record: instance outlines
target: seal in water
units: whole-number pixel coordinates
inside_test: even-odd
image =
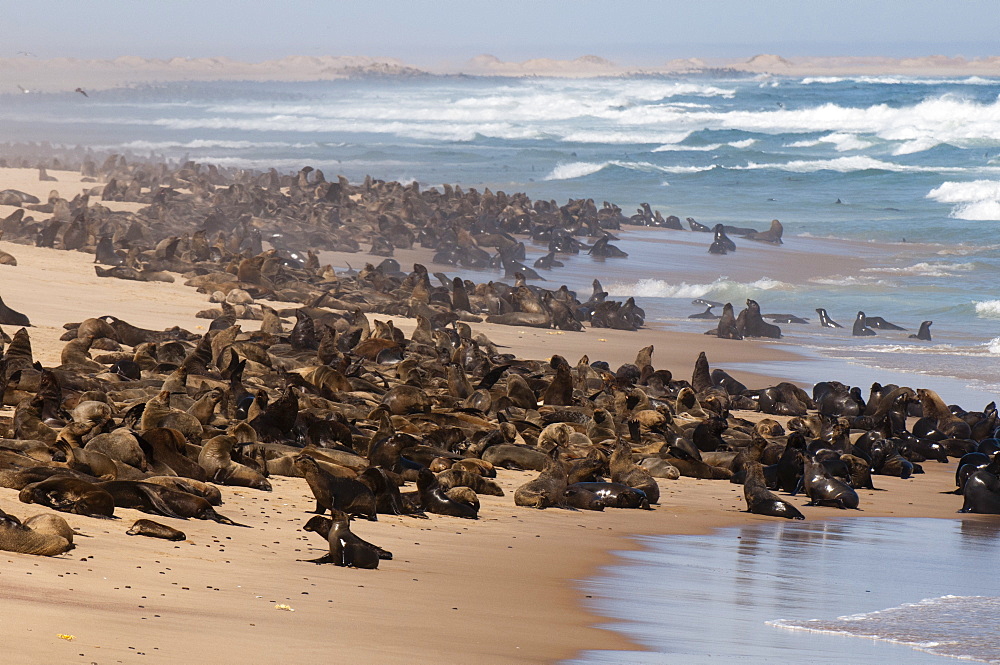
[[[186,535],[181,531],[155,521],[147,519],[138,519],[126,532],[127,535],[139,535],[173,541],[182,541],[186,539]]]
[[[767,489],[762,466],[759,462],[749,461],[745,468],[744,493],[748,512],[755,514],[795,519],[805,519],[801,512],[794,506],[781,499]]]
[[[892,323],[888,322],[882,317],[867,317],[866,320],[868,326],[875,329],[884,330],[897,330],[902,331],[907,329]]]
[[[321,558],[306,561],[318,564],[331,563],[338,566],[371,569],[377,569],[380,559],[392,560],[392,553],[362,539],[350,531],[350,518],[345,512],[334,509],[332,519],[321,516],[314,516],[303,526],[303,530],[316,532],[327,539],[329,544],[329,552]]]
[[[781,338],[781,330],[779,326],[768,323],[764,320],[761,314],[759,305],[755,300],[747,299],[746,302],[747,307],[740,315],[737,320],[737,326],[745,337],[756,337]]]
[[[827,311],[823,308],[817,308],[815,311],[819,314],[820,318],[820,325],[824,327],[833,328],[842,328],[843,326],[838,323],[834,321],[828,316]]]
[[[722,303],[700,299],[694,299],[691,304],[705,306],[707,309],[703,312],[687,316],[690,319],[716,319],[720,318],[719,315],[713,313],[712,309],[723,306]]]
[[[932,341],[930,330],[930,327],[934,321],[923,321],[920,325],[919,330],[917,334],[911,334],[907,337],[924,341]]]
[[[867,317],[863,311],[859,311],[853,326],[852,336],[872,336],[876,335],[875,331],[868,327],[867,322]]]

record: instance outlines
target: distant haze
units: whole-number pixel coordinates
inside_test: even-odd
[[[353,2],[302,0],[293,3],[186,0],[123,3],[118,0],[20,2],[0,1],[0,58],[25,57],[52,58],[63,57],[104,59],[127,55],[156,58],[225,56],[254,62],[291,55],[363,55],[397,58],[428,68],[453,66],[485,52],[509,61],[533,58],[572,58],[591,53],[624,65],[653,66],[673,58],[738,58],[766,52],[790,56],[873,56],[912,57],[938,54],[971,58],[997,54],[1000,14],[996,0],[897,0],[890,2],[879,0],[725,0],[511,1],[495,3],[450,0]]]

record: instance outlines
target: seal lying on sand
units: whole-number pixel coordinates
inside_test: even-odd
[[[126,532],[127,535],[139,535],[173,541],[182,541],[186,539],[186,535],[183,532],[168,526],[148,519],[138,519]]]
[[[19,553],[46,556],[56,556],[74,548],[72,537],[72,530],[61,517],[53,515],[41,515],[30,518],[23,523],[16,517],[0,510],[0,550]]]

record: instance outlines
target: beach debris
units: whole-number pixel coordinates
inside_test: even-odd
[[[294,612],[294,608],[286,604],[275,604],[274,607],[275,610]]]

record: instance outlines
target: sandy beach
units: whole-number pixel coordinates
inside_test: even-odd
[[[354,532],[395,554],[375,572],[300,562],[323,554],[324,540],[301,529],[314,503],[304,479],[272,477],[272,493],[225,486],[220,513],[253,528],[245,529],[208,522],[155,518],[187,533],[188,540],[177,543],[126,536],[125,530],[144,513],[120,508],[116,521],[62,514],[79,533],[76,549],[54,559],[1,552],[0,592],[5,598],[3,637],[8,660],[20,663],[257,663],[326,661],[364,663],[550,663],[571,657],[581,650],[639,648],[616,633],[594,627],[602,619],[585,611],[576,582],[615,560],[611,552],[636,547],[630,535],[705,533],[716,528],[776,521],[746,513],[741,485],[688,478],[658,481],[663,497],[652,512],[614,509],[597,512],[515,507],[513,490],[537,474],[499,469],[497,479],[507,496],[484,496],[477,522],[432,514],[429,519],[383,515],[375,522],[355,521]],[[1,249],[17,257],[18,266],[0,266],[0,294],[9,306],[29,316],[33,357],[47,367],[60,364],[62,324],[112,314],[142,328],[161,329],[176,325],[201,335],[210,323],[193,315],[211,304],[178,276],[173,283],[142,283],[95,277],[92,255],[0,242]],[[574,364],[583,354],[614,366],[633,361],[639,348],[654,344],[653,365],[689,378],[698,352],[705,351],[714,368],[737,362],[793,361],[797,356],[757,341],[738,342],[653,328],[633,332],[591,329],[578,333],[484,324],[472,326],[507,352],[536,360],[560,354]],[[925,462],[926,473],[906,479],[877,476],[879,491],[859,490],[863,511],[850,517],[924,517],[955,519],[962,498],[943,493],[954,490],[955,460],[947,464]],[[49,170],[57,182],[39,182],[35,170],[2,168],[0,187],[30,192],[45,200],[52,188],[66,199],[95,184],[81,182],[79,173]],[[23,518],[46,510],[19,503],[16,490],[0,489],[0,509]],[[772,385],[785,377],[733,371],[733,375],[753,389]],[[835,508],[806,508],[808,520],[845,516]],[[413,262],[427,262],[428,252],[397,253],[405,272]],[[346,257],[358,269],[367,258],[360,254],[323,257],[339,267]],[[406,318],[369,315],[370,319],[390,319],[409,336],[415,322]],[[740,411],[740,416],[758,420],[763,415]],[[800,496],[787,499],[801,507],[807,500]],[[15,208],[0,205],[0,219]],[[136,204],[105,203],[125,210]],[[245,331],[257,324],[241,320]],[[428,270],[450,270],[427,263]]]

